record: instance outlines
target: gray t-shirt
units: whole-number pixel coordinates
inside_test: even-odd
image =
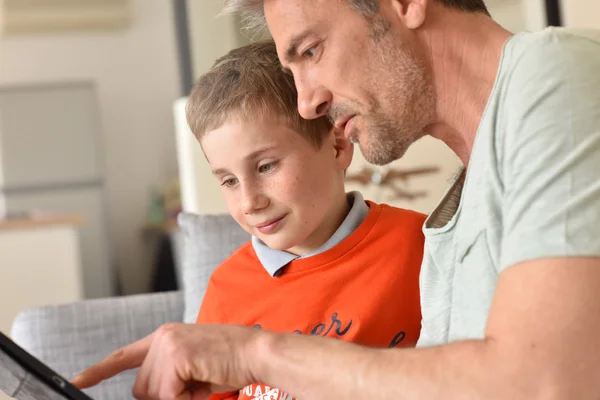
[[[517,34],[506,43],[493,90],[480,124],[467,170],[460,173],[438,206],[425,222],[426,243],[420,282],[423,320],[419,346],[437,345],[463,339],[483,338],[488,313],[499,275],[506,269],[520,262],[544,257],[577,256],[600,256],[600,32],[567,30],[563,28],[548,28],[541,32]]]

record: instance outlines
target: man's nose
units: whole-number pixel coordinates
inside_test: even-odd
[[[297,85],[298,93],[298,109],[301,116],[305,119],[316,119],[327,114],[332,102],[332,92],[322,88],[313,89],[305,84]]]

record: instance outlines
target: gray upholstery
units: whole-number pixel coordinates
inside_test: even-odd
[[[11,337],[20,345],[67,379],[71,378],[79,372],[102,359],[118,348],[144,337],[166,322],[180,322],[183,311],[183,299],[182,292],[169,292],[156,294],[88,300],[72,304],[43,307],[24,311],[16,317],[11,330]],[[131,399],[131,392],[135,371],[128,371],[86,391],[92,397],[97,400],[104,399],[108,400]]]
[[[184,236],[184,251],[182,271],[183,288],[185,297],[184,322],[189,323],[195,322],[210,276],[216,267],[220,264],[244,243],[250,239],[250,235],[241,228],[229,214],[213,215],[197,215],[189,213],[179,213],[178,222]]]
[[[250,238],[229,215],[213,215],[201,216],[182,213],[178,219],[184,238],[184,249],[182,277],[184,284],[181,291],[102,299],[88,300],[72,304],[37,308],[22,311],[14,321],[11,331],[12,339],[66,378],[70,378],[82,370],[100,360],[115,350],[147,335],[166,322],[194,322],[210,276],[213,270],[242,244]],[[85,391],[93,398],[111,400],[132,399],[131,391],[136,371],[127,371],[97,386]]]

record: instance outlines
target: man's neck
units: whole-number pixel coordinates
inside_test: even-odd
[[[427,133],[445,142],[458,156],[467,167],[477,130],[494,85],[504,45],[512,34],[497,24],[490,18],[481,14],[459,12],[436,6],[431,6],[431,21],[423,31],[422,39],[428,49],[437,97],[436,104],[437,122],[427,128]]]

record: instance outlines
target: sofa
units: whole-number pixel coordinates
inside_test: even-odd
[[[239,227],[229,215],[196,215],[182,212],[178,218],[178,224],[184,238],[182,273],[183,287],[179,291],[87,300],[71,304],[54,305],[24,310],[14,320],[10,335],[15,342],[38,358],[64,377],[70,378],[87,367],[99,361],[115,350],[146,336],[165,323],[174,322],[194,323],[210,276],[214,269],[242,244],[250,239],[249,235]],[[124,372],[84,392],[96,400],[110,400],[133,399],[131,392],[137,370]]]

